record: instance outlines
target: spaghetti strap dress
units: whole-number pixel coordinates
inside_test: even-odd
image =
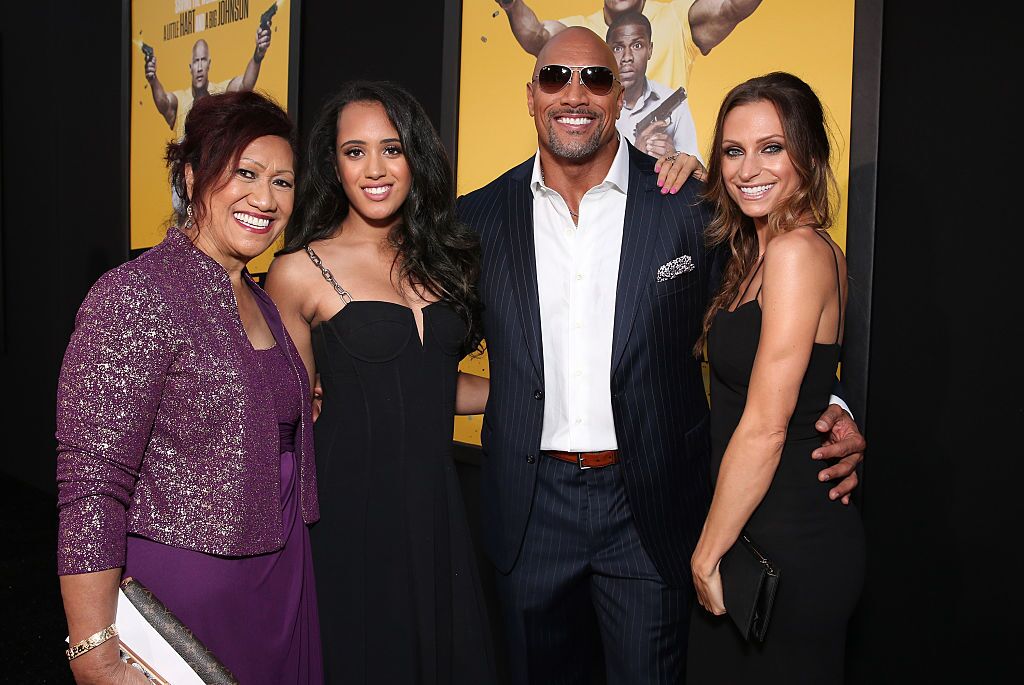
[[[322,517],[310,530],[318,588],[326,681],[341,685],[411,685],[486,684],[496,682],[489,625],[464,506],[454,465],[452,437],[456,384],[466,325],[454,310],[442,301],[424,307],[422,341],[411,308],[391,302],[353,300],[309,247],[307,253],[345,303],[339,313],[312,329],[312,345],[323,394],[322,407],[314,429]]]
[[[814,424],[828,404],[839,360],[841,317],[833,344],[815,343],[800,389],[780,461],[769,489],[744,529],[781,573],[765,642],[746,642],[728,616],[713,616],[696,603],[691,620],[687,681],[689,685],[732,683],[774,683],[824,685],[843,682],[846,627],[860,594],[864,569],[864,537],[858,510],[828,499],[827,491],[834,484],[818,482],[817,473],[824,466],[809,456],[822,443]],[[719,309],[709,330],[708,351],[711,373],[712,483],[717,479],[722,457],[743,412],[761,328],[762,312],[757,297],[745,302],[745,292],[735,310]],[[842,313],[842,287],[838,288]]]

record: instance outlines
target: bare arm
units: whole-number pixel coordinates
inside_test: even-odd
[[[300,251],[275,258],[270,265],[264,284],[265,291],[278,307],[283,324],[296,347],[305,365],[310,383],[311,391],[316,392],[316,371],[311,339],[311,324],[315,315],[315,305],[307,295],[309,291],[309,284],[304,282],[304,268],[309,268],[305,254]]]
[[[703,55],[707,55],[733,31],[739,23],[751,15],[761,3],[761,0],[697,0],[689,9],[689,22],[694,42]]]
[[[251,91],[255,86],[260,72],[261,64],[270,46],[271,37],[270,22],[266,28],[258,28],[256,39],[256,46],[252,57],[248,63],[243,74],[235,77],[230,81],[226,90],[230,92],[237,91]]]
[[[540,21],[532,9],[521,0],[497,0],[499,5],[505,10],[514,36],[524,50],[530,54],[536,56],[551,37],[567,27],[556,21]]]
[[[455,411],[456,415],[465,415],[482,414],[485,409],[489,393],[489,379],[477,375],[460,372],[458,375],[456,395]]]
[[[61,576],[60,585],[69,631],[69,643],[73,645],[100,631],[115,622],[118,587],[122,568],[111,568],[103,571]],[[141,674],[128,667],[119,657],[118,639],[113,637],[70,662],[71,669],[78,685],[108,683],[122,684],[148,682]]]
[[[145,76],[149,84],[155,106],[159,112],[165,119],[170,128],[173,129],[176,117],[178,104],[177,97],[172,93],[167,93],[157,77],[156,72],[156,58],[146,59],[145,68]]]
[[[835,269],[825,260],[817,237],[802,231],[784,234],[771,241],[765,254],[761,334],[752,372],[746,404],[741,419],[730,440],[723,458],[710,510],[692,559],[695,586],[701,605],[716,614],[724,612],[718,566],[721,558],[737,539],[741,530],[768,490],[779,462],[786,439],[787,427],[794,410],[826,303],[835,296]]]

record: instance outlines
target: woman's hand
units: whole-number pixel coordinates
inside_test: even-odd
[[[658,184],[662,194],[670,193],[675,194],[683,185],[691,175],[699,181],[706,181],[706,171],[697,158],[682,152],[674,152],[660,158],[656,163],[654,169],[658,174]]]
[[[726,613],[720,570],[720,559],[712,565],[698,560],[695,556],[691,563],[691,567],[697,599],[701,606],[714,615],[722,615]]]
[[[119,567],[100,571],[60,576],[61,591],[68,623],[70,643],[73,645],[92,636],[114,622],[118,595],[118,585],[123,570]],[[78,685],[144,685],[149,683],[148,679],[120,659],[119,639],[114,636],[70,661],[70,667]]]
[[[78,685],[150,685],[150,681],[139,671],[131,667],[119,658],[118,641],[115,637],[70,662],[72,672]]]

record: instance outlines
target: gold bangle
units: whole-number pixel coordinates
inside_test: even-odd
[[[118,631],[115,623],[97,632],[85,639],[68,648],[65,652],[69,661],[73,660],[102,644],[111,638],[118,635]]]

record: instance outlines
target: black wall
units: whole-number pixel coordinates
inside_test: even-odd
[[[1019,90],[1011,22],[982,4],[889,2],[884,9],[880,131],[868,405],[870,451],[859,496],[869,539],[868,580],[861,609],[850,635],[850,682],[1001,682],[999,670],[1015,657],[1021,601],[1016,533],[1020,517],[1022,395],[1019,276],[1023,255],[1019,212],[1024,124],[1007,100]],[[126,258],[128,241],[121,220],[121,56],[124,39],[120,3],[18,3],[5,7],[0,32],[2,51],[2,267],[5,325],[0,367],[4,395],[2,472],[44,490],[53,490],[53,408],[57,373],[78,304],[94,279]],[[442,0],[389,6],[304,0],[299,122],[305,132],[324,98],[348,77],[392,78],[414,91],[436,122],[442,115]]]
[[[417,97],[436,126],[440,128],[441,115],[443,23],[445,0],[391,3],[369,2],[322,2],[315,0],[304,0],[301,38],[303,47],[300,69],[299,125],[303,132],[309,130],[323,103],[344,81],[351,79],[378,79],[396,81]]]
[[[125,259],[128,239],[121,223],[122,174],[120,169],[122,17],[120,3],[53,3],[5,2],[0,25],[2,112],[2,257],[4,337],[0,360],[3,393],[2,430],[5,442],[0,470],[44,489],[53,490],[55,387],[61,359],[73,325],[73,317],[90,284],[102,273]]]
[[[851,637],[851,681],[859,683],[908,682],[971,683],[1017,682],[1001,673],[1011,663],[1020,663],[1018,618],[1024,605],[1019,588],[1020,553],[1013,539],[1022,519],[1021,496],[1022,352],[1019,330],[1024,307],[1019,297],[1022,247],[1020,214],[1023,119],[1007,99],[1020,90],[1017,30],[993,6],[981,4],[887,2],[884,11],[876,237],[868,398],[870,451],[865,467],[861,501],[868,537],[868,576],[861,611]]]

